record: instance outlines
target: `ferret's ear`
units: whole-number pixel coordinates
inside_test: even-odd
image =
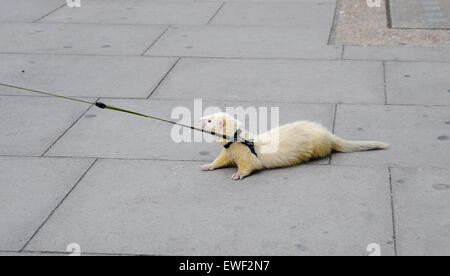
[[[200,118],[198,122],[203,122],[210,119],[212,117],[210,116],[206,116],[201,118]]]

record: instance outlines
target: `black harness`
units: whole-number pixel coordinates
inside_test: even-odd
[[[225,150],[226,149],[230,148],[230,147],[233,143],[238,142],[243,144],[248,147],[253,154],[257,157],[257,154],[255,150],[255,146],[253,141],[249,141],[241,137],[240,138],[240,133],[243,131],[239,129],[235,132],[233,141],[228,143],[224,145]]]

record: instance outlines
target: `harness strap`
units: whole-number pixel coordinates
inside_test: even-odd
[[[241,137],[240,138],[240,133],[243,131],[239,129],[235,132],[234,136],[233,141],[228,143],[224,145],[225,150],[226,149],[230,148],[230,147],[233,143],[238,142],[243,144],[249,148],[252,153],[253,154],[257,157],[258,156],[256,152],[254,143],[253,141],[249,141]]]

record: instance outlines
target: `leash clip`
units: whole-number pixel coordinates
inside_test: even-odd
[[[96,102],[95,105],[100,108],[103,109],[105,109],[107,105],[101,102]]]

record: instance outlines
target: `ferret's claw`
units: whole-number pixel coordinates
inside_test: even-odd
[[[237,175],[239,174],[233,174],[232,179],[235,180],[242,180],[243,178],[244,177]]]
[[[212,169],[211,164],[206,164],[202,166],[201,165],[201,170],[204,171],[212,171]]]

